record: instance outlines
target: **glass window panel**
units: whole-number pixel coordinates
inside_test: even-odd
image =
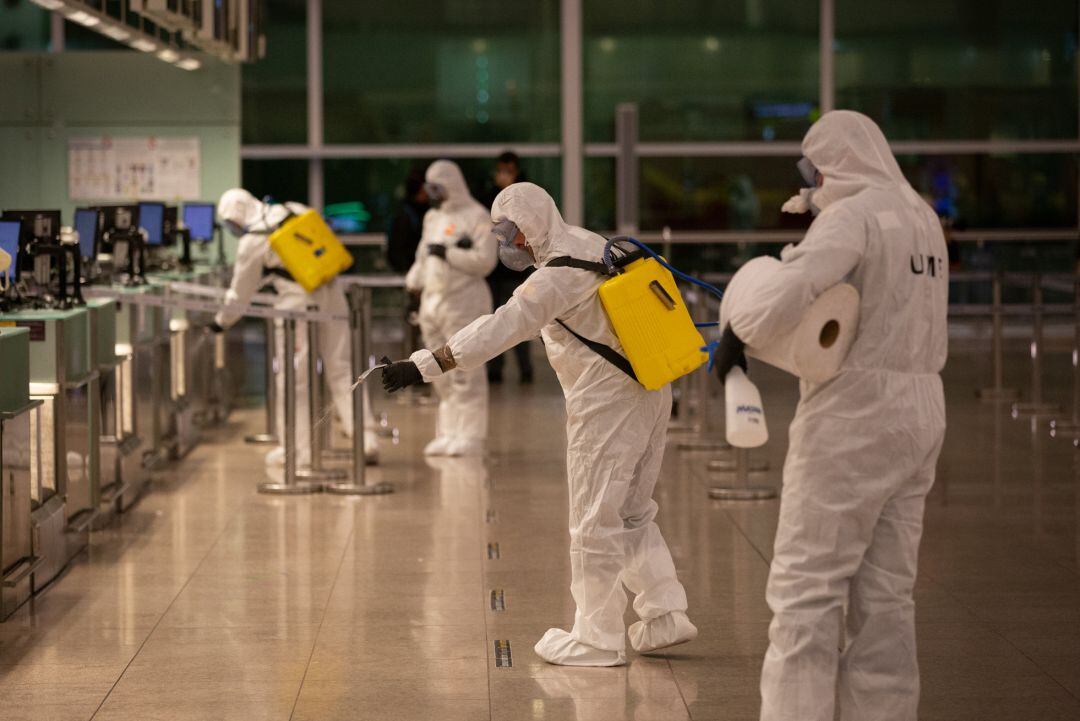
[[[912,186],[931,201],[939,215],[950,218],[956,228],[1065,228],[1077,226],[1077,155],[1022,155],[897,156],[898,161]]]
[[[100,33],[74,22],[66,21],[64,25],[64,45],[65,51],[95,50],[123,50],[136,52],[127,45],[114,40]]]
[[[559,2],[555,0],[511,3],[494,0],[402,0],[384,3],[356,3],[343,0],[324,1],[325,131],[327,143],[349,143],[557,141],[559,134]]]
[[[266,57],[256,63],[243,65],[242,74],[242,139],[245,144],[307,143],[306,58],[306,3],[301,0],[267,0]]]
[[[836,0],[836,106],[862,110],[876,119],[891,139],[1063,138],[1077,136],[1077,48],[1078,4],[1072,0],[1035,0],[1020,3],[1009,0],[948,0],[931,4],[905,0]]]
[[[633,101],[639,104],[641,139],[651,141],[696,141],[800,139],[816,116],[818,101],[818,3],[801,0],[749,0],[737,3],[704,3],[699,0],[628,0],[614,4],[588,0],[584,1],[584,80],[586,140],[600,142],[614,140],[614,107],[621,102]]]
[[[602,233],[612,231],[616,226],[616,162],[614,158],[606,157],[585,158],[584,167],[584,208],[585,226],[592,231]]]
[[[327,204],[360,201],[371,215],[367,228],[368,232],[385,232],[404,197],[404,181],[413,167],[424,169],[432,161],[416,159],[342,159],[325,161],[325,195]],[[475,198],[486,205],[493,200],[496,192],[491,176],[494,170],[494,159],[469,158],[455,161],[460,165]],[[522,158],[521,163],[526,179],[545,188],[558,202],[560,198],[561,175],[561,161],[556,158]]]
[[[717,158],[642,158],[640,170],[640,228],[654,232],[667,226],[675,230],[778,230],[805,227],[804,217],[780,213],[781,205],[800,188],[801,181],[795,167],[796,157]]]
[[[35,52],[48,50],[50,43],[50,13],[42,8],[29,2],[0,2],[0,52],[7,51]]]
[[[278,202],[293,201],[303,203],[308,203],[308,175],[309,161],[305,159],[290,159],[256,160],[246,159],[242,165],[242,186],[258,198],[269,196]]]

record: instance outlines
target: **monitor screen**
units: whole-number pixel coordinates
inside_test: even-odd
[[[198,242],[210,242],[213,237],[215,210],[215,205],[207,203],[201,204],[185,204],[183,208],[183,223],[190,231],[191,239]]]
[[[79,236],[80,255],[84,258],[94,258],[96,254],[96,246],[99,227],[99,211],[91,208],[80,208],[75,210],[74,227]]]
[[[139,210],[138,206],[126,205],[118,205],[114,206],[101,206],[100,210],[104,213],[103,230],[108,232],[121,231],[127,231],[134,227],[138,227],[139,214]]]
[[[147,234],[147,245],[158,246],[162,244],[164,232],[164,203],[139,203],[139,227],[145,230]]]
[[[11,268],[7,272],[7,276],[15,278],[18,273],[18,266],[21,225],[21,221],[0,220],[0,247],[11,256],[12,262]]]
[[[59,210],[5,210],[0,218],[4,220],[22,221],[22,230],[26,242],[40,241],[48,243],[59,243],[61,220]]]

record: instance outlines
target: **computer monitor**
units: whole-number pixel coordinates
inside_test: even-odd
[[[146,242],[148,246],[161,246],[164,234],[164,218],[165,206],[161,203],[140,203],[138,224],[147,234]]]
[[[7,274],[10,278],[17,279],[19,271],[20,245],[20,239],[22,223],[18,220],[0,220],[0,249],[3,249],[12,259],[12,264]]]
[[[178,210],[177,206],[165,206],[162,243],[163,246],[173,246],[176,242],[176,237]]]
[[[95,208],[77,208],[74,217],[74,227],[79,236],[80,257],[91,259],[96,257],[98,245],[100,241],[101,223],[101,212]]]
[[[36,241],[55,244],[59,244],[61,221],[61,212],[57,210],[5,210],[0,216],[1,220],[22,221],[22,232],[25,243]]]
[[[183,223],[189,229],[191,238],[194,242],[208,243],[212,241],[214,233],[215,205],[211,203],[188,203],[183,206]]]

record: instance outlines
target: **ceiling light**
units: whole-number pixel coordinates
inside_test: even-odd
[[[57,10],[64,7],[64,3],[60,0],[31,0],[36,4],[48,10]]]
[[[189,58],[184,58],[176,62],[176,66],[182,69],[190,71],[198,70],[201,66],[201,62],[197,59],[188,57]]]
[[[72,21],[89,28],[96,26],[101,22],[99,18],[86,12],[81,10],[78,10],[67,15],[67,18]]]
[[[132,48],[144,52],[154,52],[157,48],[157,44],[149,40],[142,38],[137,38],[130,43]]]
[[[176,51],[169,48],[166,48],[157,53],[157,57],[163,61],[172,63],[177,61],[180,56]]]
[[[131,33],[130,32],[116,25],[108,24],[103,24],[99,31],[106,36],[118,41],[124,41],[131,37]]]

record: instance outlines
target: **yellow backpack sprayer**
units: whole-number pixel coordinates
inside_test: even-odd
[[[690,315],[675,281],[675,275],[720,297],[721,291],[671,267],[663,258],[634,238],[618,237],[607,241],[601,263],[567,257],[556,258],[546,263],[547,267],[572,267],[594,271],[610,277],[598,289],[601,302],[625,353],[625,359],[612,349],[584,338],[563,324],[565,328],[593,350],[624,370],[648,390],[656,390],[705,364],[709,359],[708,347]],[[616,243],[635,245],[637,250],[629,251]]]
[[[269,244],[295,281],[309,293],[331,280],[352,265],[353,259],[345,247],[318,213],[313,209],[301,214],[290,216],[275,230],[269,235]]]

